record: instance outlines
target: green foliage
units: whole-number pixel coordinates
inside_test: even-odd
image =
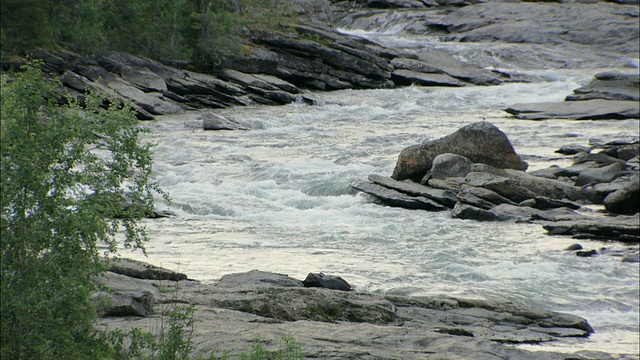
[[[266,349],[264,340],[257,337],[251,347],[251,352],[247,353],[244,352],[240,354],[239,359],[244,360],[293,360],[304,359],[305,357],[302,347],[292,336],[283,336],[284,348],[273,351]]]
[[[86,54],[100,54],[110,51],[119,51],[146,56],[161,60],[188,60],[199,66],[209,67],[217,65],[226,59],[242,54],[242,32],[246,29],[270,30],[280,27],[292,14],[286,0],[267,1],[263,0],[2,0],[1,36],[3,55],[12,52],[21,52],[38,47],[50,48],[60,45],[71,50]]]
[[[151,147],[140,142],[141,129],[131,108],[95,93],[87,95],[82,108],[74,99],[61,97],[57,92],[59,81],[48,79],[35,65],[26,65],[22,73],[12,76],[4,75],[1,80],[1,155],[0,172],[1,204],[0,225],[1,277],[0,359],[57,359],[96,358],[104,348],[94,334],[93,323],[97,313],[89,298],[96,287],[91,277],[104,270],[104,255],[116,252],[120,244],[116,236],[124,232],[124,247],[143,250],[147,237],[144,229],[138,225],[138,220],[154,208],[153,193],[162,191],[150,180],[152,163]],[[123,211],[122,204],[125,197],[133,204]],[[106,109],[101,107],[106,103],[110,104]]]
[[[193,306],[175,305],[162,313],[158,335],[136,328],[131,330],[126,334],[118,330],[101,335],[111,346],[109,358],[127,360],[190,360],[194,349],[191,337],[194,329],[194,313],[195,309]]]

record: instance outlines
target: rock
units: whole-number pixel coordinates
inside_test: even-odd
[[[623,168],[619,163],[615,163],[610,165],[596,169],[587,169],[581,172],[576,180],[575,185],[580,186],[597,183],[608,183],[625,174],[622,172]]]
[[[583,248],[584,247],[580,244],[573,244],[564,249],[568,251],[582,250]]]
[[[226,288],[247,287],[269,287],[273,286],[278,287],[303,287],[305,286],[302,281],[292,278],[287,275],[261,271],[259,270],[252,270],[248,272],[223,275],[217,283],[217,286]]]
[[[580,209],[581,206],[569,201],[559,200],[550,199],[542,196],[538,196],[524,201],[517,205],[522,206],[526,206],[542,210],[554,209],[555,208],[566,208],[574,210]]]
[[[576,251],[575,254],[576,256],[583,257],[590,257],[599,255],[599,253],[597,250],[593,249],[592,250],[582,251]]]
[[[400,57],[395,57],[397,58],[392,59],[390,63],[394,68],[394,72],[401,69],[409,70],[413,72],[424,73],[431,73],[435,74],[442,73],[442,70],[427,63],[417,59],[413,59]]]
[[[149,292],[143,291],[115,292],[111,293],[102,291],[92,295],[91,301],[94,302],[99,313],[103,316],[125,317],[130,316],[145,317],[152,313],[154,301],[153,297]]]
[[[293,280],[286,275],[255,271],[243,274],[236,274],[214,284],[191,282],[172,283],[180,288],[180,299],[167,294],[161,301],[167,307],[187,303],[193,307],[197,325],[190,334],[198,354],[207,354],[213,349],[234,354],[248,347],[256,337],[264,338],[267,345],[287,334],[295,334],[297,341],[303,345],[307,356],[317,358],[399,358],[412,360],[423,359],[426,352],[430,358],[449,358],[453,355],[470,360],[490,359],[499,354],[513,358],[528,360],[540,359],[541,352],[530,352],[506,344],[560,341],[564,337],[586,337],[594,331],[586,320],[577,316],[527,307],[504,301],[463,299],[446,296],[430,296],[412,297],[310,288],[273,285],[268,279]],[[107,317],[99,319],[98,328],[119,329],[125,332],[134,327],[149,331],[160,326],[151,319],[142,322],[130,317]],[[568,355],[545,352],[543,359],[563,360]],[[164,286],[173,286],[168,281],[134,280]]]
[[[203,120],[203,126],[204,130],[247,130],[249,129],[236,120],[230,119],[215,113],[209,110],[210,111],[204,111],[195,118]]]
[[[625,255],[621,258],[621,262],[625,263],[640,263],[640,254],[628,254],[626,255]]]
[[[638,156],[640,153],[640,144],[636,143],[635,144],[621,145],[603,145],[603,150],[598,153],[603,154],[622,160],[627,161]]]
[[[593,189],[584,189],[573,186],[559,180],[547,179],[531,175],[522,171],[507,169],[497,169],[484,164],[474,164],[470,173],[465,178],[465,183],[471,186],[480,187],[491,190],[512,201],[517,203],[540,196],[556,200],[561,200],[565,198],[575,201],[582,200],[586,200],[595,203],[600,203],[602,199],[598,195]]]
[[[605,166],[613,164],[620,164],[624,170],[626,162],[623,160],[612,157],[605,154],[579,154],[575,156],[573,164],[576,165],[592,162],[598,163],[598,167]]]
[[[303,282],[304,286],[309,287],[327,288],[328,289],[344,291],[354,291],[353,287],[349,284],[342,278],[339,276],[330,275],[326,275],[322,273],[309,273]]]
[[[399,155],[392,177],[397,180],[410,179],[418,183],[431,167],[436,156],[447,153],[461,155],[476,163],[485,163],[497,167],[525,170],[528,166],[516,153],[506,135],[495,126],[487,122],[478,122],[463,127],[457,131],[442,138],[430,141],[424,144],[415,145],[405,148]]]
[[[545,224],[542,227],[551,235],[571,235],[575,238],[581,238],[601,240],[613,240],[628,243],[637,244],[640,240],[640,219],[637,214],[634,216],[617,216],[613,218],[592,218],[573,221],[563,221],[555,223]]]
[[[507,204],[502,204],[492,208],[489,211],[494,214],[497,218],[505,220],[524,221],[530,222],[537,221],[549,221],[553,222],[562,221],[582,219],[584,217],[566,208],[558,208],[547,210],[542,210],[524,206],[515,206]]]
[[[129,277],[141,279],[166,280],[178,281],[187,280],[187,276],[184,274],[161,268],[139,261],[129,259],[119,258],[111,261],[109,271],[118,274],[125,275]]]
[[[481,209],[488,210],[496,206],[496,205],[477,196],[473,194],[467,190],[461,190],[457,195],[458,200],[463,203],[476,207]]]
[[[487,210],[481,209],[475,206],[458,202],[451,213],[452,218],[467,219],[481,221],[487,221],[508,220],[499,217],[495,214]]]
[[[606,210],[612,213],[630,215],[638,213],[640,210],[640,183],[636,177],[635,181],[630,181],[621,188],[607,195],[603,202]]]
[[[455,192],[448,190],[434,189],[408,180],[404,181],[398,181],[391,178],[374,174],[370,174],[367,179],[375,184],[383,186],[387,188],[399,191],[408,195],[427,198],[452,209],[457,201]]]
[[[517,205],[516,203],[490,190],[479,187],[469,186],[471,185],[464,184],[461,188],[461,190],[467,192],[476,196],[493,204],[498,205],[505,203],[513,205]]]
[[[471,170],[472,161],[463,156],[449,153],[439,155],[434,158],[430,173],[431,177],[435,179],[445,179],[451,177],[465,177]]]
[[[465,86],[466,84],[446,74],[424,73],[402,69],[392,71],[391,79],[396,85],[403,86],[413,85],[426,86],[443,86],[458,87]]]
[[[559,153],[565,155],[572,155],[580,153],[588,153],[591,151],[591,147],[586,146],[578,144],[570,144],[566,145],[562,145],[560,149],[559,149],[554,152]]]
[[[505,111],[520,119],[532,120],[555,119],[594,120],[621,119],[640,118],[640,106],[637,101],[613,101],[609,100],[595,99],[596,100],[574,101],[567,101],[560,103],[555,103],[545,102],[539,103],[515,104],[508,107]]]
[[[446,190],[450,190],[456,192],[460,190],[464,184],[464,178],[448,178],[443,180],[430,178],[432,179],[427,180],[426,184],[431,187],[437,189]],[[427,177],[427,175],[424,176]]]
[[[529,172],[530,175],[541,177],[549,179],[556,179],[560,176],[566,176],[567,170],[556,165],[552,165],[551,167],[537,170]],[[575,174],[579,174],[577,171]]]
[[[640,101],[640,95],[639,90],[640,78],[637,72],[632,73],[612,72],[602,72],[595,75],[595,79],[590,84],[574,90],[574,94],[567,96],[566,101],[577,101],[597,99],[629,101]]]
[[[367,181],[355,180],[350,183],[350,186],[357,190],[364,192],[378,199],[386,205],[406,208],[411,209],[419,209],[431,211],[443,211],[448,209],[448,208],[422,196],[413,196],[376,184]]]

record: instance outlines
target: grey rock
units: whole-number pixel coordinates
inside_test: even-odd
[[[153,312],[154,298],[149,292],[143,291],[111,292],[106,292],[103,291],[95,293],[90,300],[95,304],[98,311],[102,316],[127,317],[130,316],[143,317],[147,316]]]
[[[638,182],[636,177],[635,181],[630,181],[621,188],[607,195],[603,202],[606,210],[612,213],[631,215],[640,212],[640,182]]]
[[[542,210],[525,206],[515,206],[507,204],[502,204],[492,208],[489,211],[494,214],[497,218],[518,221],[549,221],[553,222],[562,221],[582,219],[585,217],[569,209],[563,208],[559,208],[547,210]]]
[[[202,119],[203,123],[203,130],[249,130],[246,126],[235,120],[224,117],[209,110],[210,111],[205,111],[195,118]]]
[[[576,256],[581,257],[591,257],[596,256],[601,254],[596,250],[594,249],[590,249],[592,250],[576,251],[575,254]]]
[[[437,179],[445,179],[451,177],[465,177],[471,170],[472,161],[463,156],[449,153],[437,155],[433,160],[431,171],[431,177]]]
[[[626,263],[640,263],[640,254],[626,254],[628,255],[624,255],[621,259],[621,262]]]
[[[458,200],[463,203],[482,209],[487,210],[492,208],[497,205],[481,198],[473,194],[468,190],[464,190],[460,191],[457,195]]]
[[[582,250],[583,248],[584,247],[580,244],[573,244],[564,249],[568,251]]]
[[[474,162],[488,164],[502,168],[511,168],[525,171],[528,165],[519,157],[505,134],[494,125],[487,122],[478,122],[463,127],[453,133],[442,138],[430,141],[426,143],[405,148],[399,155],[392,177],[397,180],[411,179],[417,182],[430,170],[436,156],[446,153],[451,153],[463,156]]]
[[[451,213],[451,217],[459,219],[465,219],[481,221],[488,221],[507,220],[506,218],[502,218],[498,216],[494,213],[487,210],[482,209],[475,206],[459,202],[454,208]]]
[[[566,170],[556,165],[553,165],[553,166],[529,172],[532,175],[550,179],[556,179],[560,176],[566,176]],[[580,173],[579,172],[575,172],[572,174],[576,175]]]
[[[591,151],[591,147],[578,144],[569,144],[565,145],[562,145],[560,149],[559,149],[554,152],[566,155],[572,155],[584,152],[584,153],[588,153]]]
[[[302,281],[289,277],[288,275],[261,271],[259,270],[252,270],[248,272],[223,275],[217,283],[217,286],[226,288],[249,287],[303,287],[305,286]]]
[[[461,189],[465,182],[464,178],[448,178],[443,180],[430,178],[425,182],[423,177],[423,181],[420,183],[425,183],[429,186],[436,189],[446,190],[450,190],[456,192]],[[425,175],[425,177],[430,177],[430,173],[429,175]]]
[[[581,172],[576,180],[575,185],[578,186],[583,186],[588,184],[599,183],[608,183],[623,175],[623,166],[618,163],[613,163],[613,164],[596,169],[587,169]]]
[[[472,167],[473,172],[469,173],[465,178],[465,182],[469,185],[483,188],[491,190],[516,203],[540,196],[556,200],[567,199],[575,201],[581,200],[585,200],[598,203],[602,200],[594,190],[579,188],[558,180],[547,179],[531,175],[522,171],[507,169],[497,169],[484,164],[474,164]]]
[[[340,276],[330,275],[326,275],[323,273],[309,273],[305,279],[302,283],[307,287],[314,287],[330,289],[334,290],[347,291],[352,291],[354,290],[352,286],[342,278]]]
[[[504,203],[513,205],[517,205],[516,203],[504,197],[493,191],[479,187],[469,186],[471,185],[464,184],[460,190],[468,192],[480,198],[496,205],[499,205]]]
[[[609,72],[603,72],[595,75],[595,79],[590,84],[574,90],[574,94],[567,96],[566,101],[576,101],[597,99],[631,101],[640,101],[640,78],[637,72],[633,73]]]
[[[545,210],[557,208],[566,208],[574,210],[580,209],[582,207],[575,203],[569,201],[563,200],[551,199],[541,196],[537,196],[535,197],[524,201],[519,204],[521,206],[526,206],[542,210]]]
[[[419,197],[424,197],[452,209],[457,201],[455,191],[437,189],[415,183],[409,180],[402,181],[398,181],[391,178],[374,174],[370,174],[367,180],[390,189],[396,190],[409,195]]]
[[[178,281],[183,280],[187,280],[187,276],[184,274],[176,272],[166,269],[157,267],[153,265],[139,261],[129,259],[119,258],[111,261],[109,271],[118,274],[125,275],[129,277],[140,279],[167,280]]]
[[[397,57],[391,60],[390,64],[394,67],[395,71],[402,69],[422,73],[434,73],[432,74],[442,73],[442,70],[427,63],[417,59],[404,58],[400,57]]]
[[[446,207],[422,196],[413,196],[376,184],[367,181],[359,180],[355,180],[350,183],[350,186],[357,190],[364,192],[376,198],[386,205],[406,208],[411,209],[419,209],[431,211],[443,211],[449,209]]]
[[[465,86],[466,84],[453,77],[446,74],[428,73],[422,73],[414,71],[402,69],[392,71],[391,79],[396,85],[405,86],[409,85],[432,86],[443,86],[458,87]]]
[[[595,99],[596,100],[574,101],[567,101],[559,103],[541,102],[543,103],[522,103],[509,106],[505,111],[520,119],[533,120],[557,119],[592,120],[605,119],[621,119],[640,118],[640,106],[637,101],[618,101]]]
[[[575,156],[574,161],[574,165],[576,165],[593,162],[597,163],[599,167],[613,164],[617,163],[623,166],[623,170],[626,163],[625,160],[623,160],[603,154],[579,154]],[[590,165],[589,167],[594,167]]]
[[[550,235],[571,235],[575,238],[581,238],[607,240],[613,240],[628,243],[637,244],[640,240],[640,219],[637,214],[633,216],[621,216],[602,218],[592,218],[573,221],[563,221],[555,223],[544,224],[543,227]]]

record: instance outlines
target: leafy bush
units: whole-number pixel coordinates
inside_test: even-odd
[[[151,145],[141,145],[140,136],[143,132],[130,106],[109,100],[96,93],[86,94],[82,108],[75,99],[59,95],[60,83],[43,75],[35,63],[23,67],[24,72],[14,75],[3,75],[1,81],[1,147],[0,180],[1,196],[0,235],[1,267],[0,359],[58,359],[97,358],[104,347],[96,336],[93,328],[96,312],[89,300],[96,287],[91,278],[104,270],[105,254],[114,254],[120,244],[116,236],[124,232],[124,247],[143,250],[148,237],[137,221],[154,208],[153,192],[163,193],[150,178],[152,169]],[[126,209],[121,208],[124,197],[132,201],[132,205]]]

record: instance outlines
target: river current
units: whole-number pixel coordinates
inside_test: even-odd
[[[145,221],[150,240],[147,246],[148,257],[124,251],[123,255],[189,274],[191,278],[211,283],[226,274],[259,269],[304,279],[309,271],[340,275],[360,291],[414,295],[443,294],[467,298],[500,299],[585,317],[596,331],[589,339],[575,339],[542,346],[527,346],[532,350],[594,350],[637,355],[639,351],[639,264],[622,262],[615,255],[581,259],[562,249],[578,241],[568,237],[550,236],[538,225],[451,219],[449,212],[429,212],[383,206],[367,195],[351,190],[349,183],[373,173],[390,176],[399,152],[407,146],[444,136],[463,126],[485,118],[503,130],[532,170],[552,165],[569,166],[572,159],[553,153],[564,144],[638,137],[639,120],[587,121],[527,121],[514,119],[502,110],[515,102],[562,101],[572,90],[589,82],[597,70],[577,70],[527,70],[546,80],[536,83],[460,88],[413,87],[379,90],[350,90],[307,94],[317,100],[315,106],[298,103],[276,107],[238,107],[215,112],[251,125],[248,131],[202,131],[198,111],[162,117],[144,124],[152,130],[146,139],[155,143],[155,179],[172,197],[171,205],[160,201],[157,207],[175,213],[174,217]],[[579,240],[585,248],[623,247],[619,244]]]

